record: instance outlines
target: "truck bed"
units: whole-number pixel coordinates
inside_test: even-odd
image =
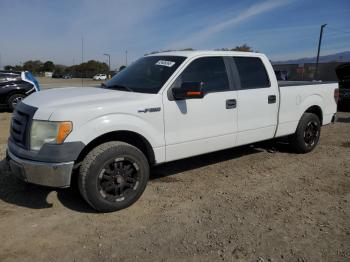
[[[331,82],[292,81],[282,81],[282,86],[280,81],[279,83],[280,87],[280,99],[281,99],[279,111],[278,128],[276,134],[277,137],[291,134],[295,132],[300,119],[305,111],[312,105],[319,107],[322,112],[322,126],[330,123],[336,111],[337,106],[334,99],[334,91],[338,86],[337,82],[329,83]],[[295,88],[287,88],[293,86]]]
[[[293,86],[310,85],[314,85],[329,84],[333,84],[338,82],[332,81],[325,82],[317,81],[278,81],[278,85],[281,87],[289,86]]]

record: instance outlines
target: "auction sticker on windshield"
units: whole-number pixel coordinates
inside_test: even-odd
[[[161,60],[160,60],[155,64],[157,65],[171,67],[176,64],[174,63],[176,62]]]

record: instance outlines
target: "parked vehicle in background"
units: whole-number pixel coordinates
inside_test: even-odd
[[[48,90],[31,96],[20,103],[13,115],[12,126],[7,152],[11,169],[16,176],[28,182],[47,186],[64,187],[70,186],[74,167],[78,176],[79,187],[82,197],[96,210],[106,212],[123,209],[134,203],[142,194],[149,178],[150,166],[206,153],[285,136],[289,138],[292,148],[299,153],[306,153],[312,151],[318,143],[322,126],[331,123],[334,119],[337,107],[338,83],[278,82],[269,60],[265,55],[257,53],[220,51],[181,51],[156,54],[143,57],[126,68],[104,84],[102,88],[66,88]]]
[[[63,77],[63,73],[58,72],[54,72],[52,75],[52,78],[62,78]]]
[[[285,70],[275,70],[275,74],[278,81],[287,81],[288,79],[288,72]]]
[[[52,79],[53,73],[54,72],[44,72],[44,76],[47,77],[51,77]]]
[[[339,105],[342,106],[346,106],[344,105],[350,106],[350,63],[346,63],[341,65],[337,67],[336,72],[337,75],[339,80]]]
[[[72,78],[72,74],[65,74],[61,77],[64,79],[71,79]]]
[[[94,76],[93,79],[94,80],[106,80],[107,79],[107,75],[105,74],[98,74]]]
[[[0,71],[0,105],[8,107],[12,111],[20,101],[32,93],[40,91],[40,87],[38,82],[31,73],[27,71],[25,72]]]

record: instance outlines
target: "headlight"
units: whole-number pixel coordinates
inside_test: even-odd
[[[43,145],[47,143],[56,144],[62,144],[66,138],[72,130],[72,122],[59,122],[43,121],[33,120],[31,128],[30,137],[30,150],[40,150]]]

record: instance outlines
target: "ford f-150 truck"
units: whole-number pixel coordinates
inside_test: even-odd
[[[321,126],[331,123],[335,116],[337,107],[338,83],[287,82],[278,83],[272,67],[267,57],[259,53],[212,51],[182,51],[154,54],[143,57],[119,73],[100,87],[92,88],[69,88],[53,89],[33,94],[20,103],[13,114],[7,153],[7,158],[14,175],[30,183],[56,187],[69,187],[73,176],[77,173],[79,189],[84,199],[95,209],[102,212],[116,211],[129,206],[141,196],[149,178],[150,166],[215,151],[288,135],[295,152],[306,153],[314,149],[319,140]]]

